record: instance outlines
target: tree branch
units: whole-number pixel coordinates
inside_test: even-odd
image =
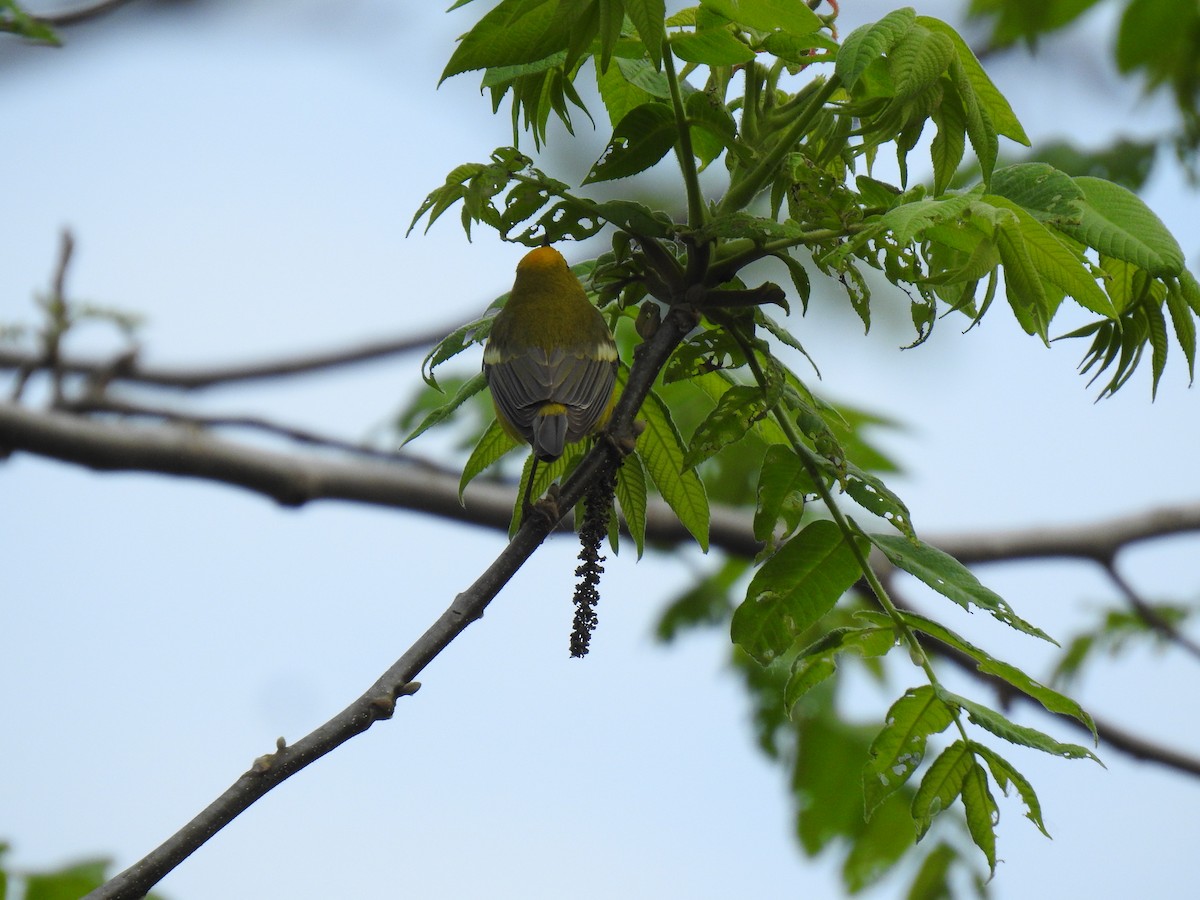
[[[132,0],[100,0],[100,2],[70,10],[40,14],[33,17],[38,21],[56,27],[70,26],[98,18],[132,2]]]
[[[445,337],[455,327],[432,329],[425,333],[362,343],[347,347],[283,357],[269,361],[194,368],[181,368],[146,366],[137,361],[136,353],[129,353],[113,359],[59,358],[54,367],[62,373],[86,376],[104,386],[113,381],[123,381],[148,385],[189,390],[317,372],[342,366],[375,360],[425,349]],[[31,372],[52,367],[52,361],[41,355],[9,349],[0,348],[0,369]]]
[[[488,569],[444,611],[437,621],[355,702],[291,747],[280,740],[275,753],[258,758],[246,773],[196,817],[147,856],[87,896],[91,900],[121,900],[140,897],[228,823],[281,782],[394,712],[396,700],[419,689],[414,677],[476,619],[561,520],[561,513],[572,509],[615,451],[613,443],[599,440],[560,489],[556,502],[538,504],[536,513],[525,516],[520,529]],[[616,443],[634,437],[634,418],[666,359],[695,323],[692,315],[676,308],[665,319],[652,339],[638,348],[626,387],[616,405],[609,427]],[[0,421],[21,421],[22,410],[0,408]],[[264,486],[272,484],[258,464],[253,478]],[[46,445],[61,452],[63,446],[44,434]],[[283,503],[298,495],[283,489]],[[176,449],[188,453],[188,444],[176,442]],[[250,480],[244,473],[233,471],[225,474]],[[89,421],[89,428],[112,427]],[[55,420],[62,414],[47,414]]]

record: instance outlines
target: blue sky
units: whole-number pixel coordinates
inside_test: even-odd
[[[436,76],[472,13],[418,12],[383,0],[213,3],[126,11],[68,32],[65,50],[0,46],[0,106],[7,180],[0,226],[0,322],[37,321],[30,296],[48,285],[60,227],[71,226],[79,245],[68,286],[74,297],[145,313],[145,359],[162,363],[230,361],[335,345],[464,319],[508,287],[520,250],[481,232],[469,246],[452,216],[405,240],[411,213],[450,168],[511,141],[507,116],[491,117],[471,75],[436,86]],[[566,658],[575,546],[562,540],[548,544],[475,625],[423,674],[423,691],[384,723],[290,781],[243,816],[161,884],[168,897],[493,896],[664,897],[834,893],[833,861],[801,859],[792,843],[783,779],[754,749],[739,688],[722,666],[728,643],[720,634],[691,636],[664,651],[649,636],[660,603],[714,563],[695,552],[609,562],[593,653],[582,663]],[[147,475],[99,475],[18,454],[0,466],[0,558],[4,564],[0,698],[7,722],[0,782],[0,837],[14,842],[13,863],[34,868],[101,853],[129,865],[208,803],[279,736],[300,737],[358,695],[501,549],[502,536],[415,516],[329,503],[289,512],[245,492]],[[1083,521],[1197,497],[1195,398],[1176,354],[1153,406],[1144,372],[1115,399],[1098,404],[1074,371],[1082,346],[1040,347],[1000,309],[969,335],[946,319],[927,346],[908,352],[905,298],[880,292],[870,336],[830,294],[797,328],[821,367],[828,395],[897,416],[908,430],[880,436],[908,473],[895,482],[923,533]],[[1014,751],[1010,757],[1039,790],[1052,843],[1023,819],[1017,801],[1002,801],[996,896],[1174,896],[1191,875],[1198,785],[1105,752],[1107,769]],[[1035,141],[1069,134],[1086,144],[1166,128],[1165,112],[1107,71],[1103,53],[1074,51],[1107,33],[1100,20],[1076,43],[1048,42],[1041,62],[1002,61],[993,73]],[[356,439],[372,430],[416,384],[416,357],[323,377],[199,395],[199,409],[262,413]],[[1200,726],[1178,700],[1196,676],[1184,662],[1140,652],[1084,682],[1080,699],[1096,713],[1182,749],[1200,744]],[[1062,637],[1114,593],[1095,573],[1074,564],[979,571],[1024,616]],[[1131,553],[1122,567],[1144,590],[1195,598],[1195,537]],[[1146,196],[1197,265],[1196,196],[1164,165]],[[977,642],[1042,674],[1048,661],[1039,647],[921,600]],[[556,150],[543,163],[578,180],[602,147],[581,121],[581,149]],[[874,716],[916,673],[900,672],[890,695],[856,683],[850,705]],[[72,337],[72,351],[102,353],[117,343],[98,325]],[[843,30],[882,15],[887,4],[843,2]],[[954,22],[961,4],[937,2],[919,9]]]

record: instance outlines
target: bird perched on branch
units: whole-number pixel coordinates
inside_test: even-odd
[[[535,464],[559,459],[567,444],[577,442],[603,427],[611,414],[618,359],[616,346],[606,322],[560,253],[547,245],[530,251],[518,264],[514,285],[506,303],[494,319],[484,354],[483,371],[491,391],[498,420],[509,436],[532,445]],[[533,480],[532,471],[526,493],[526,505]]]

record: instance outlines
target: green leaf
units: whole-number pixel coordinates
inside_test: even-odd
[[[614,129],[612,140],[584,180],[585,184],[628,177],[648,169],[660,160],[672,149],[678,136],[673,112],[668,105],[650,101],[629,112]]]
[[[1051,301],[1021,229],[1018,217],[1013,213],[1009,218],[1000,220],[995,231],[996,244],[1004,269],[1004,280],[1007,299],[1021,327],[1029,334],[1041,337],[1044,342],[1048,340],[1047,330],[1052,314]]]
[[[784,696],[785,708],[791,712],[797,703],[815,687],[833,675],[837,669],[836,663],[831,659],[823,657],[807,660],[804,664],[794,669],[787,683]]]
[[[986,772],[980,764],[973,760],[963,779],[961,795],[965,810],[968,829],[974,843],[984,854],[989,866],[990,873],[994,875],[996,863],[995,838],[995,827],[998,823],[998,809],[994,799],[989,790]]]
[[[951,865],[960,857],[953,846],[944,842],[937,845],[925,858],[912,883],[906,896],[906,900],[952,900],[953,896],[948,877]]]
[[[789,0],[701,0],[701,6],[715,12],[734,23],[764,32],[781,31],[794,35],[803,35],[818,31],[823,27],[822,21],[807,5]]]
[[[767,401],[762,389],[755,385],[735,385],[727,390],[719,399],[716,406],[699,425],[694,433],[683,465],[687,468],[693,468],[725,447],[741,439],[755,423],[764,418],[768,412]]]
[[[1071,717],[1085,725],[1098,740],[1094,720],[1076,701],[1045,685],[1038,682],[1016,667],[995,658],[967,641],[947,627],[916,613],[902,611],[901,615],[909,626],[959,651],[974,660],[980,673],[1001,679],[1031,698],[1037,700],[1048,712]]]
[[[883,727],[872,742],[869,760],[863,772],[863,786],[865,802],[865,813],[868,819],[882,802],[906,782],[923,760],[927,738],[942,731],[953,722],[953,712],[935,693],[931,686],[925,685],[908,691],[889,708]]]
[[[639,560],[642,556],[644,551],[646,524],[647,494],[646,474],[643,462],[637,454],[630,454],[625,458],[617,472],[616,495],[629,532],[633,538]]]
[[[617,65],[601,70],[601,62],[598,57],[595,61],[597,82],[602,101],[609,116],[610,122],[615,128],[624,116],[639,106],[653,101],[654,96],[626,76],[620,58]],[[637,61],[648,68],[649,64],[642,60]]]
[[[440,365],[472,346],[484,343],[489,335],[496,309],[492,308],[482,316],[456,329],[432,348],[422,361],[421,368],[422,376],[426,383],[437,390],[441,390],[434,376],[434,370]],[[508,298],[506,294],[493,303],[493,308],[500,305]]]
[[[1149,327],[1149,341],[1152,348],[1152,401],[1156,395],[1157,388],[1165,367],[1169,346],[1166,328],[1166,324],[1161,307],[1157,302],[1148,302],[1142,306],[1147,318]]]
[[[111,861],[104,859],[97,859],[76,863],[51,872],[26,875],[24,896],[25,900],[75,900],[97,888],[107,880],[106,873]]]
[[[1178,343],[1183,351],[1188,364],[1189,384],[1194,380],[1196,348],[1197,342],[1195,321],[1178,283],[1172,280],[1168,286],[1166,301]]]
[[[863,508],[885,519],[904,535],[911,539],[916,537],[909,512],[903,501],[886,486],[881,479],[851,463],[846,462],[845,467],[846,471],[842,482],[845,491]]]
[[[1036,749],[1055,756],[1072,759],[1089,758],[1097,762],[1102,762],[1092,752],[1083,746],[1059,742],[1042,732],[1013,722],[999,712],[955,694],[939,688],[939,694],[945,702],[959,707],[966,712],[972,723],[1011,743]]]
[[[916,24],[948,37],[955,47],[958,63],[971,89],[973,97],[997,133],[1025,146],[1029,146],[1030,142],[1010,105],[991,80],[965,40],[947,23],[932,17],[920,16],[915,19]]]
[[[665,403],[652,390],[638,415],[647,425],[637,441],[637,452],[663,498],[676,514],[684,526],[695,538],[706,553],[708,548],[709,508],[704,486],[694,470],[683,466],[685,452],[682,440]]]
[[[4,0],[0,5],[0,33],[12,33],[30,41],[42,43],[52,46],[61,46],[61,41],[51,26],[28,13],[12,0]],[[2,890],[0,890],[0,900],[2,900]]]
[[[671,36],[670,45],[675,55],[686,62],[710,66],[730,66],[744,64],[754,60],[755,55],[748,45],[738,39],[726,28],[707,28],[692,32],[683,32]]]
[[[967,771],[975,764],[973,752],[964,740],[957,740],[943,751],[934,761],[925,774],[913,798],[911,810],[918,832],[918,839],[926,833],[936,815],[947,809],[960,794]]]
[[[1123,187],[1098,178],[1080,176],[1073,179],[1083,193],[1079,224],[1063,224],[1062,230],[1103,254],[1132,263],[1157,277],[1178,276],[1184,269],[1184,256],[1177,242],[1160,220],[1137,195]]]
[[[715,371],[740,367],[746,364],[745,356],[739,341],[726,329],[707,329],[681,343],[673,353],[664,369],[663,382],[667,384],[703,375]]]
[[[1110,318],[1116,318],[1117,311],[1111,300],[1100,288],[1083,255],[1062,241],[1033,215],[1006,197],[986,195],[981,200],[995,206],[1008,209],[1016,216],[1021,241],[1030,260],[1041,277],[1073,298],[1084,308]],[[1003,244],[1001,254],[1003,259]]]
[[[891,230],[897,243],[904,245],[909,243],[927,228],[942,222],[958,219],[975,200],[974,195],[964,194],[935,199],[922,199],[900,205],[888,211],[878,222],[881,227]]]
[[[1052,225],[1080,222],[1083,192],[1069,175],[1043,162],[1027,162],[999,169],[993,173],[989,188],[991,193],[1008,199],[1025,210],[1040,222]]]
[[[773,444],[768,447],[760,470],[756,496],[757,503],[753,523],[753,531],[756,540],[766,542],[771,539],[778,524],[782,522],[784,536],[790,535],[798,526],[803,513],[805,497],[816,490],[800,459],[789,445]]]
[[[656,69],[660,64],[662,56],[662,47],[665,36],[665,0],[623,0],[625,12],[637,30],[648,58]]]
[[[1006,760],[985,745],[973,743],[972,750],[986,761],[996,783],[1007,796],[1009,783],[1015,786],[1026,808],[1026,815],[1048,839],[1050,836],[1044,824],[1039,800],[1032,786],[1026,778],[1022,775]]]
[[[901,536],[878,534],[869,534],[868,539],[878,547],[893,564],[916,577],[927,585],[969,611],[973,605],[986,611],[999,621],[1017,630],[1057,645],[1046,633],[1017,616],[1007,602],[980,583],[973,573],[951,556],[927,544]]]
[[[480,19],[471,30],[461,37],[459,44],[439,79],[439,84],[454,75],[469,71],[535,62],[562,48],[546,43],[547,32],[556,15],[558,4],[555,0],[502,0],[499,4]]]
[[[954,177],[965,154],[966,124],[965,114],[958,103],[947,98],[932,112],[931,117],[937,128],[937,133],[931,143],[931,159],[934,170],[934,195],[941,195],[946,191]]]
[[[413,431],[402,441],[401,447],[413,440],[431,427],[449,418],[463,403],[482,390],[486,388],[487,384],[484,374],[480,372],[464,383],[457,393],[446,403],[428,413]]]
[[[954,44],[946,35],[917,26],[909,28],[889,53],[890,70],[897,100],[904,101],[912,99],[930,89],[956,56]]]
[[[461,504],[466,486],[479,474],[503,456],[521,444],[507,434],[497,420],[493,419],[476,444],[464,468],[459,487],[459,500]]]
[[[860,573],[854,554],[835,524],[825,519],[810,524],[785,544],[761,566],[748,587],[746,600],[734,612],[731,630],[733,640],[764,666],[780,655],[787,651],[806,630],[834,607],[841,595],[853,585]]]
[[[838,54],[835,71],[847,89],[853,89],[862,74],[871,63],[888,52],[905,35],[915,22],[915,12],[910,8],[901,8],[890,13],[876,23],[860,26],[846,37]]]

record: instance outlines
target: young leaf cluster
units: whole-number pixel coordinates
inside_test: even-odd
[[[923,836],[941,810],[960,808],[971,839],[994,870],[996,805],[991,788],[1015,789],[1035,826],[1044,829],[1034,788],[984,740],[998,740],[1072,759],[1093,754],[1017,723],[941,685],[927,651],[941,645],[1057,714],[1093,725],[1075,702],[928,618],[897,609],[867,557],[872,552],[959,606],[1038,639],[1051,640],[952,558],[920,540],[903,501],[881,480],[882,458],[860,439],[861,420],[821,399],[787,362],[810,358],[789,324],[766,311],[792,311],[784,290],[755,276],[751,265],[769,257],[783,264],[801,311],[807,308],[815,272],[843,285],[851,307],[868,329],[880,276],[906,296],[919,345],[941,317],[955,312],[976,324],[1001,292],[1020,328],[1046,343],[1062,309],[1091,320],[1067,335],[1092,341],[1082,367],[1112,395],[1149,355],[1152,390],[1157,389],[1172,341],[1193,371],[1200,291],[1171,235],[1135,194],[1112,183],[1032,163],[996,168],[1000,138],[1028,143],[1016,115],[958,33],[941,21],[902,8],[838,41],[833,16],[779,0],[706,0],[666,18],[662,0],[502,0],[462,37],[442,77],[480,71],[495,108],[510,100],[516,141],[523,123],[540,147],[553,112],[569,129],[571,107],[583,108],[577,79],[594,78],[612,130],[605,149],[576,188],[546,175],[518,148],[500,148],[486,162],[459,166],[429,195],[412,220],[429,225],[457,204],[468,237],[476,224],[526,246],[612,234],[611,250],[576,268],[591,298],[610,320],[623,352],[617,391],[642,378],[639,341],[651,341],[664,317],[685,314],[693,328],[675,347],[640,407],[637,445],[618,472],[616,499],[640,555],[644,546],[647,499],[655,490],[706,550],[710,494],[754,508],[754,533],[763,546],[752,569],[723,567],[719,588],[698,592],[674,611],[669,628],[726,618],[745,664],[769,673],[788,714],[801,717],[848,650],[868,661],[903,646],[925,682],[900,696],[873,737],[858,776],[866,816],[905,816],[911,836]],[[587,185],[639,176],[673,154],[679,214],[631,200],[592,200]],[[423,372],[435,388],[434,369],[487,337],[487,316],[451,334],[427,356]],[[463,472],[464,485],[514,446],[494,424],[484,431]],[[443,420],[484,385],[476,377],[430,414],[417,431]],[[538,493],[575,466],[586,450],[578,445],[552,466],[538,468]],[[927,135],[931,182],[910,185],[908,161]],[[917,878],[935,884],[956,857],[938,845]],[[872,598],[876,608],[831,626],[847,593]],[[881,150],[894,152],[899,184],[875,177]],[[699,172],[723,164],[723,190],[703,192]],[[952,187],[969,148],[978,166],[975,182]],[[954,739],[934,754],[928,743],[948,730]]]

